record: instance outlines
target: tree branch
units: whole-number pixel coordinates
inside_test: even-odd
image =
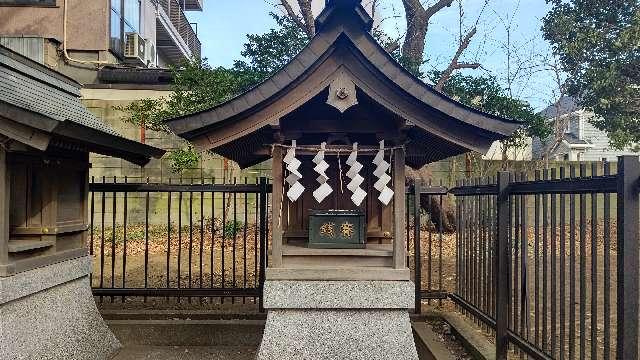
[[[475,25],[465,36],[462,41],[461,41],[455,54],[446,70],[442,74],[435,87],[436,90],[441,91],[443,90],[444,86],[451,76],[455,70],[467,68],[475,69],[481,66],[477,63],[459,63],[459,59],[465,50],[466,50],[477,31]]]
[[[301,30],[305,31],[306,34],[307,30],[307,29],[305,24],[301,18],[296,14],[290,3],[286,0],[281,0],[280,4],[285,8],[287,14]]]
[[[427,19],[428,19],[445,7],[448,7],[452,5],[453,1],[454,0],[439,0],[438,2],[433,5],[428,7],[425,12],[426,12]]]
[[[302,14],[305,25],[305,30],[310,39],[315,35],[315,26],[314,17],[312,11],[311,0],[297,0],[299,6]]]
[[[407,26],[406,34],[402,50],[402,55],[416,66],[420,66],[423,60],[426,34],[428,30],[429,21],[432,16],[445,7],[451,6],[454,0],[439,0],[434,4],[425,9],[420,0],[402,0],[405,11],[406,22]]]

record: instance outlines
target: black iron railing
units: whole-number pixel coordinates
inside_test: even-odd
[[[111,303],[118,300],[125,302],[129,298],[163,297],[168,301],[196,298],[223,301],[228,297],[235,303],[236,298],[260,300],[268,247],[268,199],[271,188],[266,178],[260,178],[253,184],[245,183],[220,184],[211,178],[209,182],[172,184],[127,183],[126,177],[120,184],[115,179],[109,184],[103,177],[101,182],[92,181],[90,185],[90,252],[95,258],[92,279],[93,293],[103,301],[106,296]]]
[[[564,358],[637,358],[638,334],[638,224],[640,164],[637,157],[620,157],[616,176],[611,174],[612,163],[573,166],[535,172],[533,181],[523,174],[498,173],[497,178],[466,180],[450,191],[456,198],[457,227],[456,244],[456,285],[450,296],[460,310],[495,333],[497,358],[505,359],[509,346],[527,356],[537,359]]]

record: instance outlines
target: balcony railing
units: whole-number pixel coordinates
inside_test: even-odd
[[[159,0],[158,2],[159,6],[163,9],[171,23],[176,30],[182,40],[186,45],[190,52],[192,57],[199,58],[201,57],[201,43],[198,38],[197,35],[192,26],[189,22],[178,0]]]

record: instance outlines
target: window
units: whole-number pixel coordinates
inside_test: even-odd
[[[139,32],[140,26],[140,20],[141,4],[140,0],[111,0],[110,21],[110,48],[117,55],[122,56],[124,47],[125,34],[131,32]]]
[[[56,4],[56,0],[0,0],[0,6],[5,5],[32,5],[51,6],[55,6]]]

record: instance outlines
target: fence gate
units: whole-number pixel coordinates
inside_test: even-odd
[[[135,183],[108,181],[103,177],[101,182],[90,181],[90,252],[94,257],[94,269],[91,280],[94,295],[100,297],[100,301],[123,302],[141,299],[146,302],[151,298],[155,300],[179,302],[199,299],[200,303],[239,302],[255,302],[261,307],[261,296],[267,259],[269,198],[271,187],[266,178],[255,179],[253,183],[244,178],[243,183],[221,184],[212,179],[208,182],[167,184]]]

